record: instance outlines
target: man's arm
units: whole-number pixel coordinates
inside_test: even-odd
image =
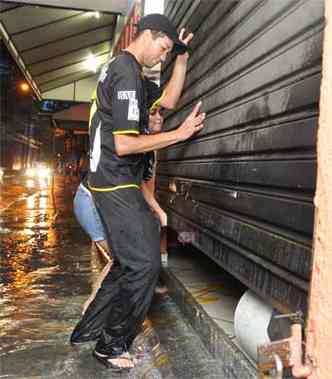
[[[199,113],[201,102],[199,102],[183,123],[182,123],[178,129],[151,135],[140,135],[136,136],[124,135],[114,135],[115,149],[118,156],[122,156],[132,154],[143,153],[154,150],[157,150],[185,140],[189,138],[203,128],[203,122],[205,117],[205,113]]]
[[[151,151],[160,149],[176,143],[180,141],[176,130],[169,132],[165,132],[152,135],[140,135],[136,136],[124,135],[114,135],[115,149],[118,156],[123,156],[131,154],[145,153]]]
[[[183,88],[185,80],[187,67],[187,62],[189,58],[189,54],[187,52],[177,56],[172,73],[171,77],[166,86],[164,90],[164,94],[160,101],[160,105],[165,108],[170,109],[174,109],[181,95]],[[187,45],[189,44],[193,37],[193,34],[191,33],[184,39],[185,28],[182,28],[179,37],[180,41],[181,41]]]

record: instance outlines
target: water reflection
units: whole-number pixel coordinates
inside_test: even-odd
[[[67,287],[66,279],[71,277],[71,273],[60,271],[59,260],[63,259],[63,267],[66,263],[63,257],[67,252],[61,252],[62,245],[58,244],[59,235],[63,234],[61,228],[57,229],[53,224],[54,209],[50,205],[47,189],[35,195],[29,196],[3,212],[2,219],[5,225],[14,225],[11,233],[1,238],[1,249],[0,262],[1,266],[0,287],[0,337],[1,341],[0,355],[6,353],[27,354],[25,360],[31,361],[33,349],[42,345],[52,345],[61,338],[62,343],[67,342],[68,334],[73,325],[69,322],[73,316],[75,301],[80,301],[79,296],[74,301],[70,298],[61,294],[62,289]],[[2,365],[13,355],[6,356],[6,360],[1,358],[0,371],[0,377],[29,377],[29,374],[14,368],[12,364]],[[39,356],[34,364],[38,372]],[[78,286],[82,280],[76,280]],[[86,292],[86,286],[81,286]],[[38,374],[43,374],[41,368]]]
[[[35,205],[35,199],[36,195],[30,195],[32,196],[28,196],[26,199],[26,203],[27,209],[34,209]]]
[[[53,210],[49,209],[49,202],[48,195],[47,191],[43,191],[43,192],[30,196],[26,198],[26,205],[27,209],[31,211],[29,215],[27,214],[24,225],[27,232],[31,229],[40,228],[48,229],[50,225],[50,221],[53,214]]]
[[[74,220],[71,208],[72,198],[71,193],[63,195],[64,187],[59,187],[58,191],[62,196],[57,196],[58,217],[54,220],[54,211],[52,199],[48,190],[27,197],[6,210],[2,215],[4,225],[13,225],[11,233],[4,235],[0,242],[0,341],[0,377],[27,378],[47,378],[51,377],[64,378],[110,378],[109,372],[95,362],[91,356],[92,345],[83,346],[78,352],[69,346],[68,339],[74,325],[80,316],[82,306],[90,291],[90,285],[100,268],[99,255],[90,253],[90,243]],[[160,373],[168,366],[168,360],[150,323],[144,324],[144,333],[134,342],[133,353],[139,360],[137,367],[124,377],[133,378],[167,378]]]
[[[34,180],[30,179],[29,178],[26,182],[26,185],[28,189],[31,189],[35,187],[35,183]]]

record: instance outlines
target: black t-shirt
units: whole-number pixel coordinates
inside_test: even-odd
[[[124,134],[133,136],[148,133],[148,90],[139,64],[132,54],[126,52],[112,59],[103,69],[99,78],[96,93],[96,99],[91,111],[89,132],[90,136],[90,147],[89,188],[95,191],[111,191],[121,188],[139,187],[142,180],[145,163],[144,154],[132,154],[120,157],[116,154],[114,144],[114,135]],[[155,94],[151,99],[157,100]]]

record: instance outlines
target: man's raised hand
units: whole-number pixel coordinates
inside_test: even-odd
[[[182,28],[179,34],[179,40],[186,45],[188,45],[193,38],[194,34],[193,33],[189,33],[184,39],[185,29],[186,28]]]
[[[185,120],[176,131],[178,136],[179,141],[183,141],[189,138],[194,134],[201,130],[204,127],[203,122],[205,118],[205,113],[199,113],[199,111],[202,103],[200,100],[195,106],[192,111],[187,117]]]

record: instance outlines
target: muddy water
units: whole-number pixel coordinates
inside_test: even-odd
[[[82,305],[90,290],[91,282],[96,275],[96,257],[91,256],[90,244],[73,217],[71,205],[74,186],[64,182],[63,178],[57,178],[53,197],[50,188],[36,191],[24,188],[24,183],[1,192],[0,235],[0,378],[109,378],[115,376],[91,357],[94,344],[86,344],[78,348],[72,348],[68,342],[68,338],[80,314]],[[160,362],[160,356],[165,356],[151,323],[147,322],[143,334],[136,339],[132,352],[139,358],[136,368],[121,377],[138,378],[170,378],[174,377],[166,358]]]

